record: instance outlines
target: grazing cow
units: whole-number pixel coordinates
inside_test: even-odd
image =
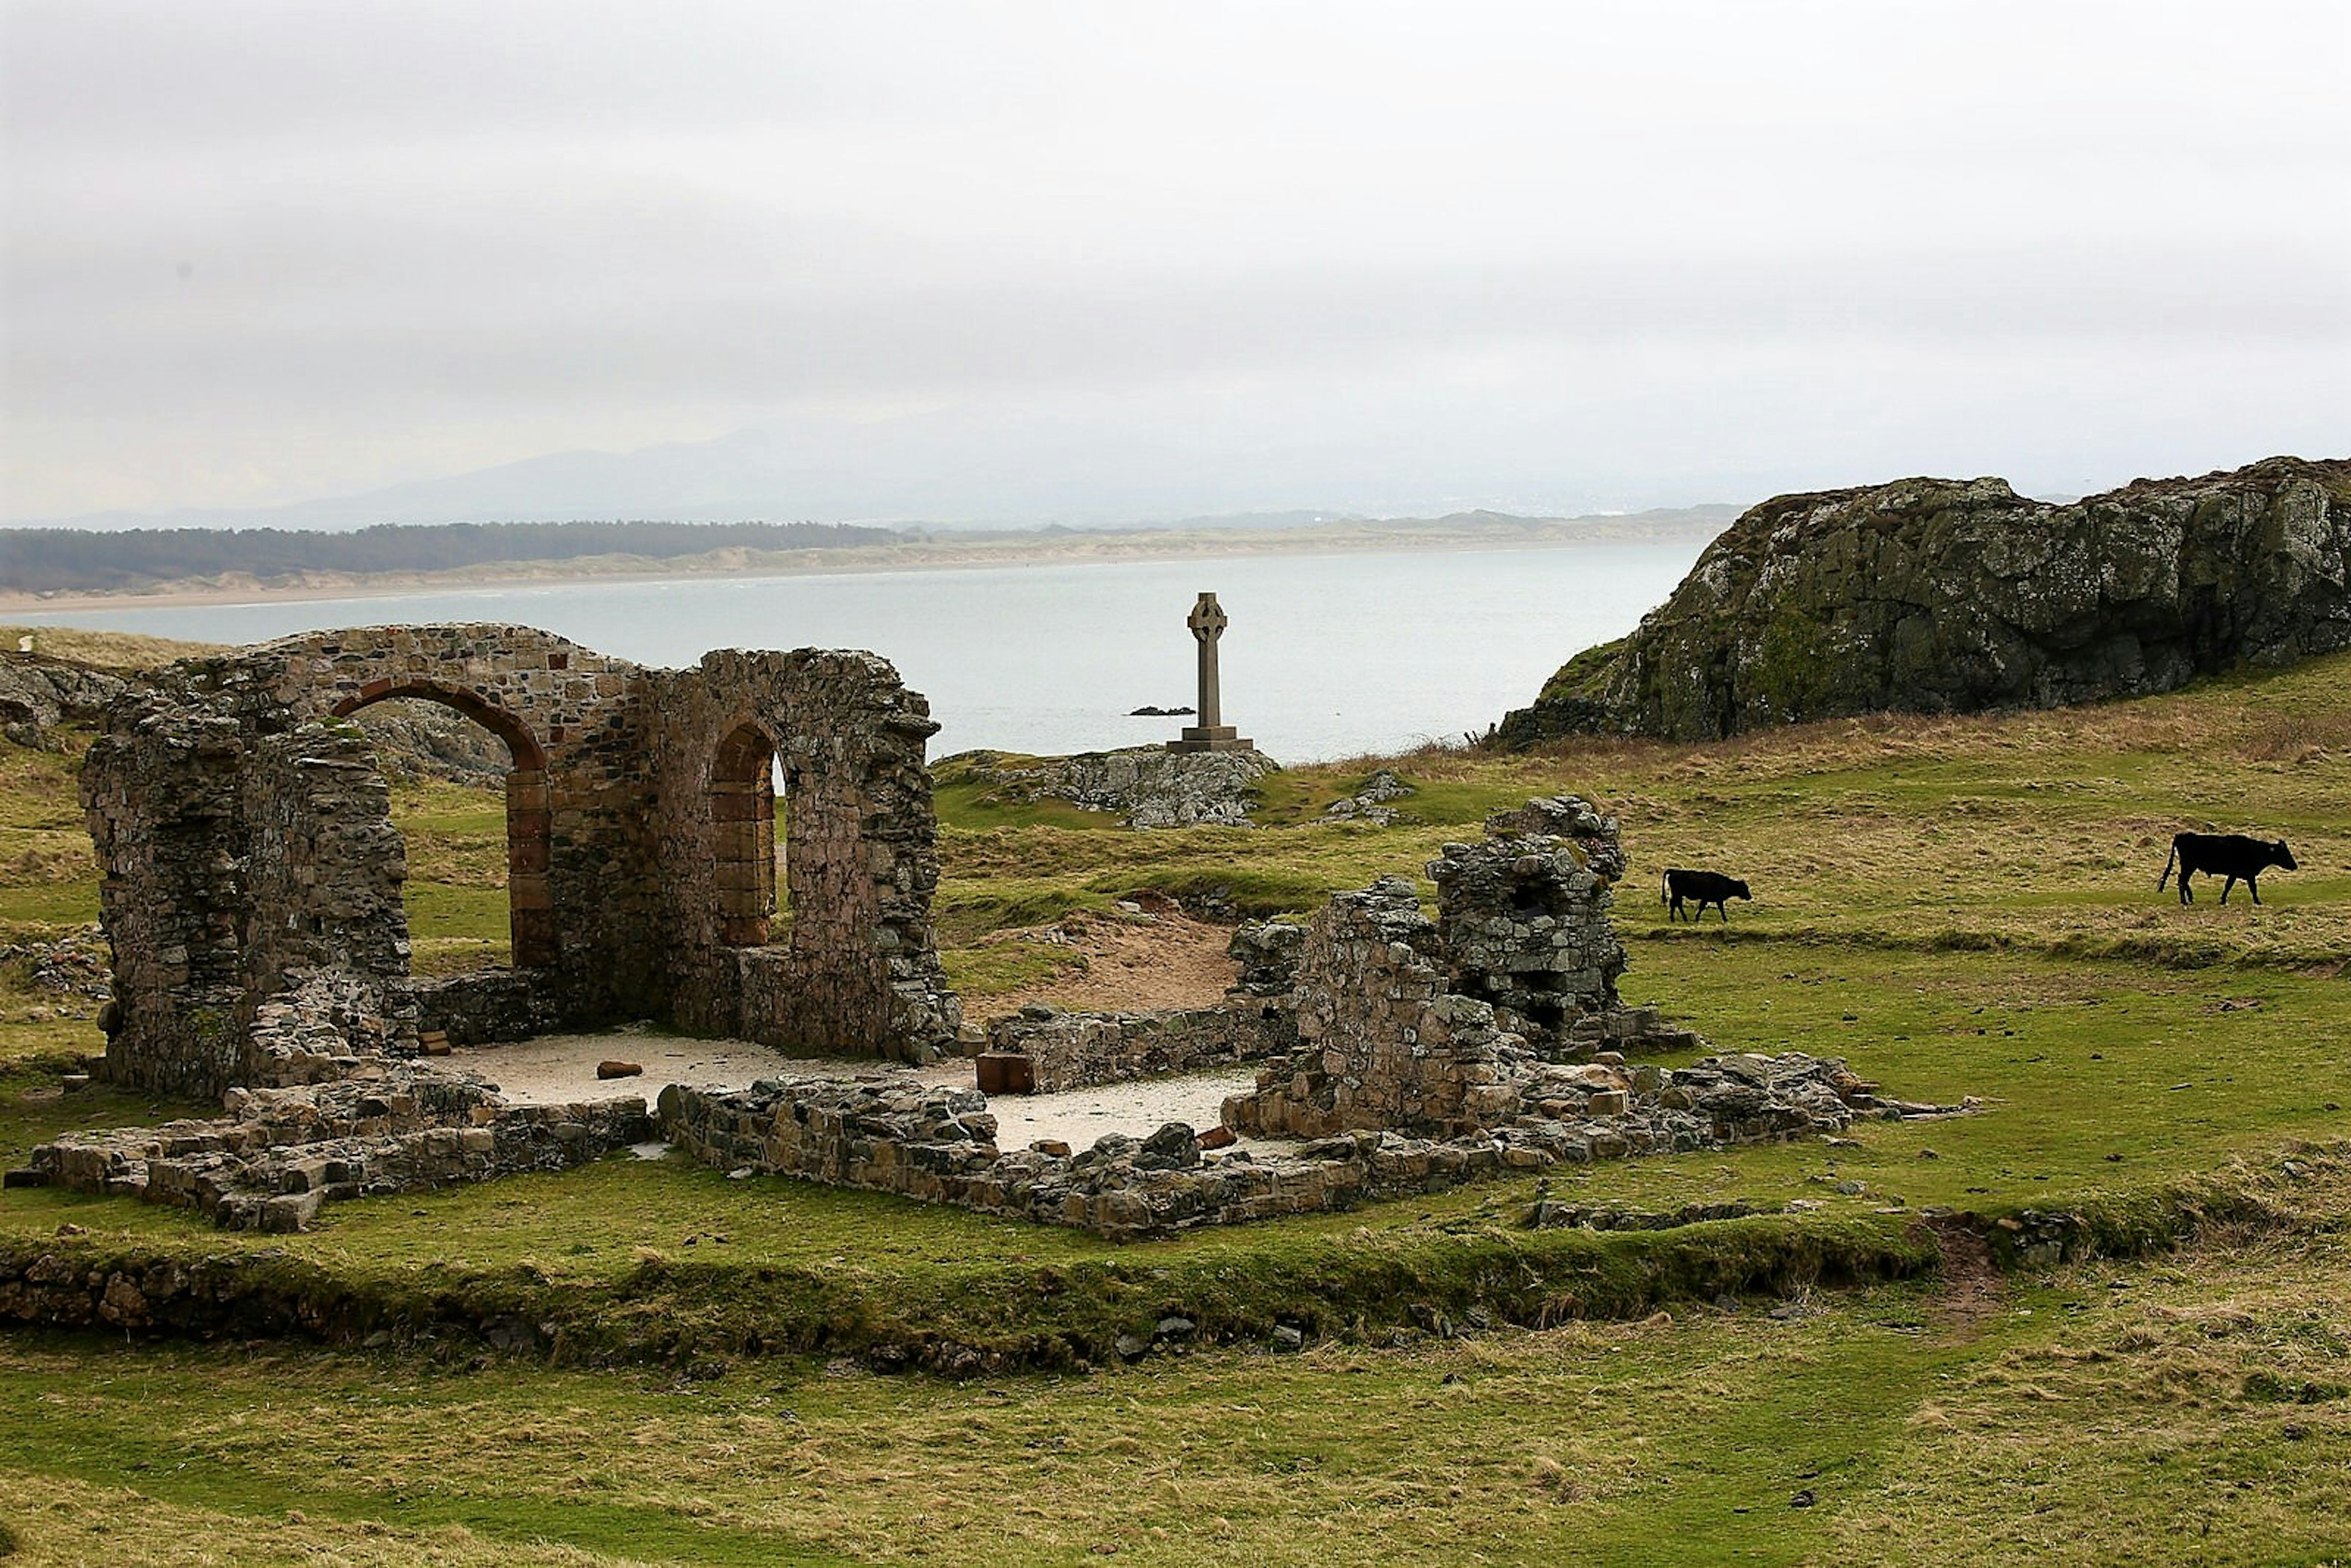
[[[2182,831],[2176,835],[2158,889],[2161,891],[2178,863],[2179,902],[2184,904],[2193,902],[2189,879],[2196,873],[2222,875],[2225,879],[2220,903],[2224,904],[2237,880],[2245,881],[2256,904],[2260,904],[2257,879],[2262,870],[2273,864],[2290,871],[2298,867],[2284,841],[2263,841],[2242,835],[2213,835]]]
[[[1727,899],[1730,896],[1751,902],[1751,895],[1746,882],[1707,871],[1668,869],[1665,871],[1660,902],[1669,904],[1669,920],[1682,917],[1685,899],[1696,902],[1696,912],[1691,920],[1700,918],[1708,903],[1714,904],[1727,925]]]

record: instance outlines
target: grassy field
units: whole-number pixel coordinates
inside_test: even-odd
[[[2351,658],[2063,715],[1833,724],[1706,747],[1606,744],[1524,758],[1447,751],[1290,770],[1270,780],[1265,828],[1127,834],[1069,809],[1008,805],[953,768],[940,779],[949,970],[979,995],[1029,979],[977,938],[1149,889],[1272,915],[1424,862],[1496,807],[1572,789],[1619,814],[1634,864],[1617,907],[1634,959],[1624,988],[1730,1048],[1841,1054],[1900,1097],[1982,1103],[1955,1121],[1857,1126],[1851,1139],[1593,1166],[1309,1218],[1129,1247],[880,1197],[633,1159],[434,1196],[341,1205],[301,1238],[222,1236],[172,1212],[35,1190],[0,1198],[0,1238],[131,1258],[235,1254],[251,1269],[321,1281],[382,1348],[335,1354],[285,1341],[194,1347],[20,1333],[0,1343],[0,1519],[32,1560],[72,1562],[1037,1562],[1498,1563],[2351,1562]],[[503,941],[502,810],[491,796],[434,785],[398,792],[420,956],[456,967]],[[65,758],[0,750],[0,942],[88,921],[96,895]],[[57,1073],[99,1040],[0,962],[0,1164],[63,1127],[154,1119],[182,1109],[101,1089],[61,1096]],[[1940,1270],[1927,1210],[2081,1212],[2116,1258],[1999,1273],[1960,1256]],[[2301,868],[2265,876],[2262,906],[2156,893],[2168,837],[2180,828],[2283,835]],[[1640,1233],[1526,1230],[1519,1217],[1538,1195],[1655,1207],[1732,1198],[1801,1213]],[[1667,925],[1655,883],[1667,863],[1732,870],[1756,889],[1725,924]],[[436,1302],[525,1312],[552,1333],[555,1365],[434,1334]],[[1417,789],[1391,829],[1312,821],[1383,764]],[[1196,1349],[1120,1366],[1110,1342],[1176,1312],[1201,1325]],[[873,1374],[944,1342],[971,1351],[971,1378]],[[1304,1355],[1263,1348],[1277,1322],[1310,1330]]]

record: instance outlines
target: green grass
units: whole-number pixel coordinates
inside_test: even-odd
[[[71,1245],[110,1259],[232,1253],[392,1334],[381,1357],[18,1339],[1,1350],[0,1519],[61,1559],[205,1562],[206,1541],[237,1542],[236,1560],[869,1561],[953,1552],[976,1563],[1076,1561],[1106,1545],[1144,1561],[2321,1562],[2350,1554],[2344,1301],[2351,1092],[2351,658],[2142,702],[2006,718],[1855,720],[1693,747],[1592,741],[1527,758],[1433,748],[1389,762],[1416,790],[1395,828],[1313,822],[1381,761],[1290,768],[1268,780],[1263,828],[1125,833],[1086,813],[1011,805],[943,781],[939,916],[949,972],[978,999],[1025,985],[1048,959],[980,938],[1149,889],[1259,914],[1309,912],[1331,891],[1421,865],[1492,810],[1572,789],[1620,816],[1633,862],[1616,909],[1634,962],[1623,988],[1731,1049],[1838,1054],[1901,1098],[1980,1103],[1959,1119],[1856,1124],[1849,1139],[1625,1162],[1131,1247],[873,1196],[631,1159],[442,1194],[338,1205],[304,1237],[220,1236],[177,1212],[35,1190],[0,1197],[0,1246]],[[504,940],[503,807],[491,796],[438,786],[401,793],[420,954]],[[99,1090],[57,1095],[57,1071],[99,1039],[0,975],[0,1154],[72,1126],[159,1119],[184,1109]],[[2010,1276],[1962,1322],[1938,1292],[1922,1210],[2078,1210],[2126,1260]],[[2303,868],[2265,877],[2263,908],[2155,891],[2169,834],[2184,827],[2283,834]],[[1539,1196],[1663,1208],[1729,1198],[1804,1212],[1652,1233],[1528,1232],[1518,1217]],[[64,765],[3,752],[4,832],[71,834],[78,822]],[[1668,925],[1653,890],[1667,863],[1733,870],[1756,888],[1725,924]],[[488,1363],[448,1322],[507,1309],[552,1326],[559,1366]],[[0,922],[87,921],[93,886],[0,863]],[[1074,1376],[1172,1311],[1234,1346]],[[997,1369],[966,1384],[825,1370],[839,1354],[935,1356],[959,1346]],[[1416,1307],[1499,1324],[1469,1344],[1429,1340]],[[1250,1351],[1280,1321],[1311,1327],[1319,1348],[1285,1359]],[[2282,1184],[2280,1151],[2314,1148],[2317,1176]]]
[[[120,1562],[339,1561],[968,1562],[977,1567],[1119,1558],[1166,1565],[1441,1563],[2322,1563],[2351,1545],[2351,1402],[2341,1379],[2351,1332],[2307,1305],[2351,1293],[2351,1171],[2319,1161],[2302,1183],[2246,1176],[2273,1210],[2147,1268],[2088,1263],[2008,1281],[1965,1305],[1927,1285],[1882,1286],[1834,1298],[1795,1289],[1774,1316],[1755,1301],[1688,1307],[1641,1322],[1412,1335],[1394,1349],[1330,1342],[1298,1356],[1239,1348],[1155,1356],[1119,1374],[952,1381],[881,1377],[822,1361],[739,1361],[678,1374],[260,1347],[112,1346],[57,1334],[0,1343],[0,1505],[33,1552]],[[192,1539],[223,1543],[233,1558],[187,1555]]]

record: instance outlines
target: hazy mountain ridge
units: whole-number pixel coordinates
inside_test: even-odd
[[[625,517],[683,522],[812,519],[954,530],[1058,524],[1083,528],[1300,526],[1377,515],[1447,515],[1476,504],[1545,515],[1594,511],[1634,497],[1510,486],[1437,494],[1400,472],[1362,471],[1340,485],[1304,450],[1244,475],[1176,431],[1131,429],[1096,414],[1066,412],[1055,417],[1009,410],[943,412],[867,421],[834,417],[737,430],[707,441],[666,443],[623,452],[584,450],[544,454],[455,475],[415,479],[360,492],[266,506],[91,513],[69,517],[9,517],[10,526],[89,529],[263,527],[340,532],[380,524],[428,525]]]

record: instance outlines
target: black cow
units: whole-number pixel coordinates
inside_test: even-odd
[[[2262,870],[2273,864],[2287,870],[2299,869],[2284,841],[2263,841],[2242,835],[2215,835],[2182,831],[2176,835],[2158,889],[2161,892],[2176,862],[2179,870],[2179,897],[2183,905],[2193,901],[2189,878],[2197,872],[2225,876],[2220,902],[2224,904],[2236,882],[2243,879],[2252,892],[2254,904],[2260,904],[2257,879]]]
[[[1700,918],[1708,904],[1714,904],[1727,925],[1727,899],[1730,896],[1751,902],[1751,895],[1746,882],[1707,871],[1668,869],[1665,871],[1660,902],[1669,904],[1669,920],[1682,917],[1685,899],[1695,901],[1696,912],[1690,918]]]

